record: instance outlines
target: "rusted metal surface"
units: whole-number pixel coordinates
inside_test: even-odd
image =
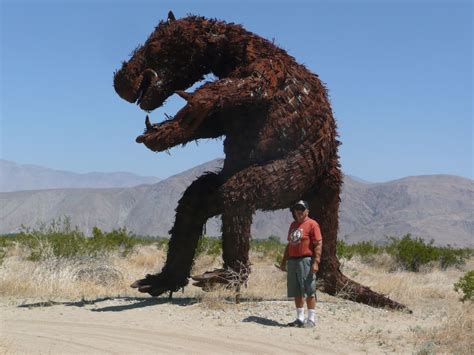
[[[339,270],[340,264],[336,256],[336,246],[341,185],[343,181],[338,154],[340,142],[327,91],[320,79],[281,48],[237,24],[196,16],[190,16],[177,20],[170,14],[169,19],[160,23],[144,44],[136,49],[131,57],[114,76],[114,88],[120,96],[130,102],[137,102],[142,109],[149,111],[161,106],[166,99],[176,93],[187,103],[174,117],[168,117],[163,121],[152,125],[147,116],[145,132],[135,139],[156,153],[198,139],[225,136],[224,151],[226,156],[223,168],[220,172],[207,172],[191,184],[178,202],[174,224],[169,232],[171,236],[166,262],[160,273],[136,282],[131,286],[154,295],[177,290],[188,283],[198,241],[207,220],[216,215],[222,214],[223,270],[195,277],[197,286],[228,280],[229,271],[242,275],[250,274],[249,246],[252,217],[256,210],[273,210],[285,208],[301,199],[307,200],[310,207],[310,216],[319,222],[323,238],[323,251],[318,277],[324,281],[323,291],[333,295],[345,290],[340,296],[373,305],[401,309],[406,307],[348,279]],[[208,73],[212,73],[219,79],[204,84],[191,94],[184,91]]]

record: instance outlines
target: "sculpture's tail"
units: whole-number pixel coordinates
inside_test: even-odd
[[[376,307],[386,307],[397,310],[403,310],[412,313],[412,311],[406,306],[388,298],[387,296],[376,292],[367,287],[360,284],[348,278],[340,272],[340,269],[334,272],[328,273],[322,275],[322,283],[319,287],[323,292],[346,299]]]

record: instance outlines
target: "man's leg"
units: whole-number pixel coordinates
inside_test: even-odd
[[[305,317],[304,316],[304,296],[294,297],[295,301],[295,303],[297,315],[297,319],[298,319],[302,322],[304,322]]]
[[[303,308],[304,306],[304,296],[300,296],[298,297],[294,297],[295,302],[295,306],[298,308]]]
[[[306,299],[307,306],[308,310],[308,320],[313,321],[311,322],[315,323],[315,316],[316,298],[316,294],[312,295],[314,296],[308,296]]]
[[[301,293],[302,289],[300,282],[298,280],[298,276],[297,269],[298,265],[297,260],[289,259],[287,266],[287,297],[293,297],[294,299],[296,310],[296,320],[288,324],[288,326],[298,327],[302,327],[304,323],[304,297]]]
[[[311,268],[312,258],[306,258],[304,263],[305,267],[304,271],[306,275],[304,282],[305,284],[306,301],[308,310],[308,323],[305,325],[313,326],[315,323],[315,317],[316,295],[316,274],[311,272]]]

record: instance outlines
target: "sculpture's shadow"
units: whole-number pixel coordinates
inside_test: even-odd
[[[126,304],[113,305],[90,309],[92,312],[117,312],[146,307],[164,304],[171,304],[181,306],[188,306],[199,302],[198,299],[189,297],[171,298],[173,299],[165,298],[137,297],[104,297],[90,300],[70,301],[48,301],[25,304],[18,305],[19,308],[27,308],[48,307],[58,305],[77,307],[83,307],[96,304],[107,301],[118,301]]]

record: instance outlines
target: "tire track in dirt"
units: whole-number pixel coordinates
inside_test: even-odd
[[[39,349],[36,345],[29,351],[66,351],[71,352],[71,348],[66,346],[69,344],[74,345],[81,351],[106,353],[143,352],[177,353],[176,351],[185,351],[195,353],[206,353],[210,352],[221,353],[295,353],[304,354],[314,352],[315,347],[302,344],[298,346],[287,347],[280,343],[276,344],[262,339],[238,338],[230,335],[225,338],[213,337],[213,333],[203,335],[189,334],[189,329],[185,329],[174,326],[164,330],[152,330],[126,327],[107,324],[35,320],[5,320],[5,334],[21,339],[19,344],[36,343],[39,338],[48,339],[53,342],[48,349]],[[328,349],[319,349],[320,351],[332,352]],[[59,342],[65,346],[55,345],[54,342]]]

